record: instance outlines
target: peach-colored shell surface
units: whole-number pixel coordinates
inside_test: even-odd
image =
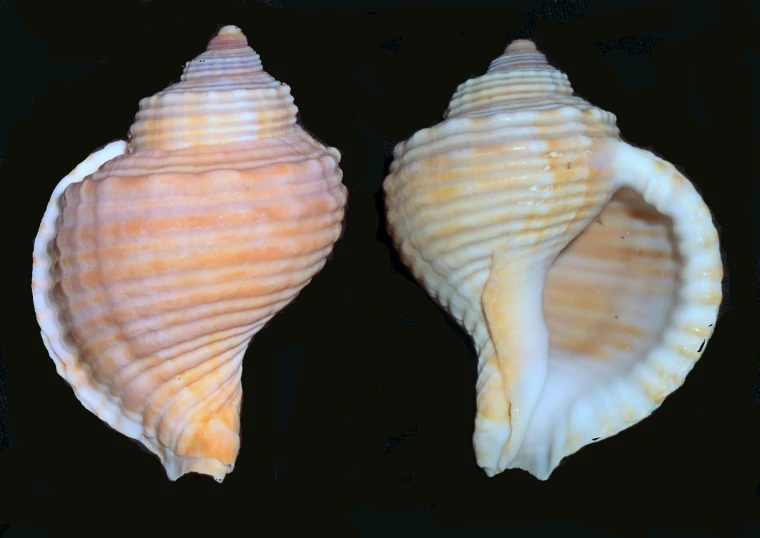
[[[693,186],[669,163],[621,140],[614,116],[575,96],[566,75],[551,66],[530,40],[516,40],[491,64],[487,73],[459,85],[441,124],[422,130],[396,147],[389,175],[384,182],[389,229],[402,258],[428,293],[471,334],[478,353],[477,412],[473,441],[478,463],[490,477],[512,467],[523,469],[546,480],[561,460],[589,443],[607,438],[647,417],[683,382],[712,335],[721,298],[722,265],[718,236],[709,210]]]
[[[316,141],[296,123],[296,110],[289,87],[268,75],[238,27],[226,26],[209,43],[208,50],[187,64],[180,82],[142,101],[126,142],[117,140],[92,154],[56,186],[34,244],[32,291],[42,338],[59,372],[84,406],[116,430],[139,441],[159,457],[171,481],[190,471],[213,476],[219,483],[233,469],[240,445],[242,358],[252,337],[299,293],[321,269],[341,233],[347,192],[342,182],[339,152]]]

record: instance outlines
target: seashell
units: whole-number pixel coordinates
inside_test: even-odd
[[[477,412],[473,442],[478,465],[490,476],[518,467],[545,481],[563,459],[590,443],[612,436],[649,416],[667,396],[681,386],[711,337],[722,297],[721,286],[723,271],[718,237],[710,211],[690,182],[665,160],[621,140],[615,116],[576,97],[566,75],[551,66],[530,40],[515,40],[490,65],[487,73],[459,85],[440,124],[420,131],[398,145],[384,186],[389,231],[402,259],[431,297],[472,336],[478,355]]]
[[[240,448],[241,377],[243,356],[252,337],[302,290],[321,269],[341,233],[347,193],[339,166],[340,152],[321,144],[296,123],[297,110],[289,87],[267,74],[239,28],[226,25],[210,40],[207,50],[186,64],[179,82],[141,101],[127,141],[114,141],[89,156],[56,186],[35,239],[32,284],[34,305],[44,342],[61,376],[71,385],[81,404],[113,428],[138,441],[159,457],[171,481],[191,472],[213,476],[219,483],[232,470]]]

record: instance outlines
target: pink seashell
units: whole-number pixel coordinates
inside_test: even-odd
[[[267,74],[239,28],[226,25],[210,42],[206,51],[187,64],[180,82],[142,101],[126,142],[116,141],[93,153],[55,187],[35,242],[32,286],[34,303],[43,338],[60,375],[71,385],[80,403],[116,430],[139,441],[159,457],[171,481],[190,471],[210,475],[220,482],[233,468],[240,447],[241,376],[243,355],[253,336],[300,292],[323,266],[341,232],[347,192],[341,182],[340,153],[317,142],[296,123],[297,110],[288,87]]]

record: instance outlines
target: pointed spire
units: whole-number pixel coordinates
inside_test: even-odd
[[[489,72],[511,69],[522,67],[540,67],[544,66],[548,67],[548,63],[545,57],[537,48],[533,41],[526,39],[518,39],[511,42],[506,48],[503,54],[494,60],[489,67]]]
[[[221,28],[210,40],[207,47],[207,51],[211,51],[242,48],[246,47],[248,43],[246,36],[244,35],[239,27],[232,25],[228,25]]]
[[[129,142],[130,152],[142,150],[173,150],[191,147],[227,144],[281,136],[291,131],[296,122],[297,110],[288,86],[279,82],[263,70],[259,55],[248,45],[247,39],[238,26],[228,25],[219,29],[209,41],[206,51],[187,62],[178,82],[153,95],[140,100],[140,108],[130,129]]]
[[[502,54],[491,62],[486,74],[471,79],[459,85],[444,115],[445,119],[460,116],[481,116],[513,110],[523,110],[530,106],[537,106],[541,103],[552,103],[578,104],[572,98],[573,90],[565,74],[552,67],[533,41],[526,39],[518,39],[509,43]]]
[[[518,39],[513,41],[507,46],[505,50],[504,55],[518,54],[523,53],[533,53],[538,52],[537,48],[534,42],[528,39]]]

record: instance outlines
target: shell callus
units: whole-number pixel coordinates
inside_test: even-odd
[[[142,101],[126,142],[117,141],[94,153],[56,187],[34,246],[33,297],[42,335],[60,375],[69,382],[83,405],[118,431],[141,442],[160,458],[171,481],[190,471],[210,475],[220,482],[233,468],[240,446],[241,376],[243,355],[253,336],[319,273],[340,234],[347,195],[339,166],[340,152],[316,141],[296,123],[297,110],[289,89],[262,70],[261,62],[237,26],[222,27],[203,54],[187,64],[180,82]]]
[[[389,174],[384,183],[389,229],[402,258],[428,293],[470,333],[478,353],[477,412],[473,441],[478,463],[490,477],[512,467],[523,469],[546,480],[561,460],[589,443],[607,438],[645,418],[681,385],[711,336],[721,297],[722,266],[717,235],[709,210],[691,184],[672,165],[621,140],[615,116],[575,96],[566,75],[551,66],[531,41],[517,39],[491,64],[487,73],[459,85],[440,124],[420,131],[396,147]]]

